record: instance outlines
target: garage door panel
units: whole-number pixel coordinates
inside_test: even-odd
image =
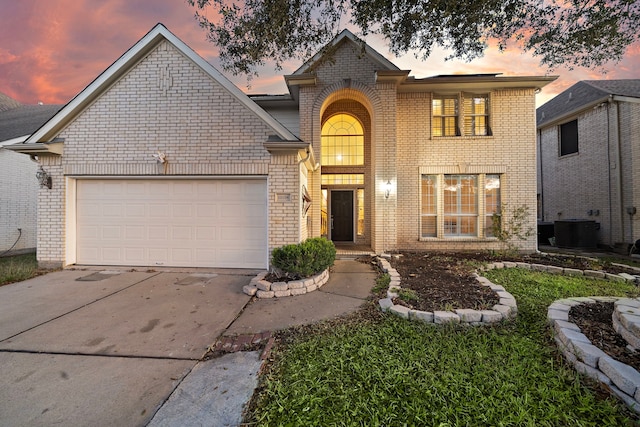
[[[267,263],[267,210],[266,181],[262,180],[78,180],[76,204],[77,224],[77,264],[130,265],[163,265],[168,266],[265,268]]]
[[[119,226],[103,226],[102,229],[102,239],[105,240],[119,240],[123,237],[121,232],[123,227]]]

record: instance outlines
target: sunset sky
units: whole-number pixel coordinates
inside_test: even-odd
[[[0,0],[0,91],[25,104],[64,104],[85,87],[156,24],[160,22],[193,49],[220,70],[216,46],[205,40],[205,34],[194,18],[194,9],[183,0],[18,0]],[[640,78],[640,44],[631,46],[622,62],[608,67],[608,71],[578,69],[571,71],[562,68],[550,71],[538,65],[538,60],[514,50],[502,54],[493,49],[488,51],[484,58],[468,63],[461,61],[444,61],[447,52],[437,51],[426,61],[417,60],[412,53],[397,58],[391,54],[382,38],[369,37],[366,42],[402,69],[412,70],[411,75],[420,78],[439,74],[499,72],[508,75],[560,75],[559,79],[537,95],[537,105],[541,104],[578,81],[589,79],[617,79]],[[247,93],[281,94],[287,92],[282,75],[291,73],[301,64],[297,60],[284,65],[282,72],[276,73],[272,67],[266,67],[247,89],[246,77],[224,74]]]

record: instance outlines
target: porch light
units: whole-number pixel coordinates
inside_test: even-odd
[[[389,198],[392,186],[392,185],[389,179],[384,187],[385,191],[385,199],[387,199]]]
[[[52,187],[52,179],[50,175],[42,168],[42,165],[40,165],[38,170],[36,173],[36,177],[38,181],[41,188],[46,188],[51,189]]]

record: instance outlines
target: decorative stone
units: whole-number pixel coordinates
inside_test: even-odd
[[[607,357],[606,353],[605,353],[594,345],[577,341],[573,341],[572,345],[574,353],[579,359],[587,365],[594,368],[598,368],[598,362],[601,357]]]
[[[574,306],[581,305],[582,303],[578,301],[572,300],[574,299],[567,299],[569,298],[565,299],[556,300],[555,303],[557,303],[570,306],[572,307]]]
[[[571,297],[570,300],[576,301],[582,303],[587,303],[587,304],[596,302],[592,298],[584,297]]]
[[[306,288],[302,287],[303,288],[298,288],[290,289],[290,292],[291,296],[296,296],[306,294],[307,292]]]
[[[637,389],[640,384],[640,373],[632,367],[615,360],[607,356],[599,359],[598,367],[604,374],[608,376],[615,385],[628,395],[634,396]]]
[[[510,318],[512,317],[513,313],[512,307],[504,305],[498,304],[492,307],[493,310],[499,312],[505,319]]]
[[[561,320],[555,320],[554,323],[554,327],[557,331],[561,328],[568,329],[572,329],[577,331],[580,332],[580,328],[575,324],[567,321]]]
[[[438,324],[455,323],[460,323],[460,317],[456,314],[452,312],[446,311],[433,311],[434,319],[434,323]]]
[[[576,371],[585,375],[604,384],[609,385],[611,384],[611,380],[604,374],[599,370],[593,367],[587,365],[577,360],[574,364]]]
[[[567,305],[556,302],[553,302],[549,307],[549,309],[552,309],[562,311],[570,311],[571,307],[570,305]]]
[[[599,296],[593,296],[592,299],[598,302],[615,302],[620,299],[619,297]]]
[[[531,269],[535,271],[546,271],[546,267],[548,266],[541,264],[531,264]]]
[[[502,291],[506,291],[504,287],[500,285],[492,284],[489,285],[489,286],[491,290],[496,291],[494,292]]]
[[[561,267],[553,266],[546,266],[546,271],[549,273],[554,274],[558,274],[562,275],[564,271],[565,270]]]
[[[517,267],[517,263],[513,262],[508,262],[504,261],[503,264],[504,268],[513,268]]]
[[[381,299],[379,300],[379,304],[383,312],[386,312],[388,309],[394,305],[391,299],[389,298],[384,298],[386,299]]]
[[[624,273],[619,273],[618,275],[626,280],[631,282],[635,282],[637,278],[636,277],[636,276],[628,274],[623,272]]]
[[[295,281],[292,281],[288,283],[288,288],[292,290],[295,289],[301,289],[305,287],[303,281],[299,280]]]
[[[421,321],[428,323],[433,323],[434,321],[434,315],[432,312],[428,312],[417,310],[411,310],[409,313],[409,318]]]
[[[286,297],[291,296],[291,291],[287,289],[287,290],[278,291],[274,291],[274,293],[275,297],[279,298],[282,297]]]
[[[243,292],[246,294],[250,296],[254,296],[258,290],[256,286],[246,285],[244,286],[243,287]]]
[[[568,317],[568,311],[549,310],[548,309],[547,318],[550,322],[558,320],[563,320],[568,322],[569,318]]]
[[[523,262],[517,262],[516,264],[518,268],[529,269],[530,271],[531,267],[531,264]]]
[[[271,284],[271,290],[275,292],[288,290],[288,284],[285,282],[275,282]]]
[[[557,335],[560,339],[566,346],[571,347],[573,343],[582,342],[587,344],[591,344],[588,338],[583,334],[581,332],[570,329],[559,328]]]
[[[611,281],[625,282],[627,280],[620,276],[620,275],[608,273],[605,273],[606,280],[607,279]]]
[[[275,293],[272,291],[268,291],[258,290],[256,294],[258,298],[273,298],[275,297]]]
[[[604,272],[600,271],[590,270],[584,270],[584,275],[588,277],[599,278],[604,278],[606,277]]]
[[[388,310],[392,313],[406,319],[409,319],[409,313],[410,309],[404,306],[398,305],[394,305]]]
[[[484,323],[497,323],[501,321],[503,317],[501,313],[493,310],[483,310],[479,312],[482,316],[482,320],[480,320]]]
[[[316,284],[312,284],[307,286],[306,287],[306,291],[309,292],[310,292],[314,291],[318,289],[318,286]]]
[[[624,305],[629,307],[640,308],[640,300],[636,299],[624,298],[622,298],[617,300],[614,304],[614,306]]]
[[[265,281],[266,280],[261,280],[257,282],[256,286],[259,290],[266,291],[270,291],[271,289],[271,282]]]
[[[479,311],[471,309],[456,309],[455,312],[460,318],[461,321],[466,323],[475,322],[480,322],[482,319],[482,315]]]
[[[564,274],[570,276],[583,276],[584,274],[584,272],[582,270],[570,268],[564,268]]]

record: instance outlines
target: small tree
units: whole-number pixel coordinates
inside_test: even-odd
[[[507,205],[502,205],[499,211],[492,216],[492,224],[491,228],[494,236],[502,243],[507,253],[517,253],[519,249],[517,241],[525,241],[535,233],[535,229],[529,225],[530,211],[529,206],[523,205],[509,210]]]

